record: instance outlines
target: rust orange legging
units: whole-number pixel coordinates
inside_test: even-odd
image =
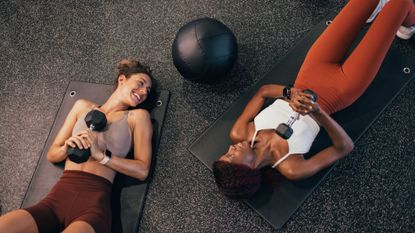
[[[390,0],[375,19],[364,37],[350,55],[342,62],[346,53],[349,49],[351,44],[374,10],[379,2],[379,0],[350,0],[328,27],[316,41],[310,49],[298,74],[294,87],[304,89],[308,88],[314,91],[319,97],[318,103],[326,112],[330,114],[343,109],[353,103],[356,99],[360,97],[375,77],[392,42],[400,25],[410,26],[415,24],[415,8],[413,0]]]

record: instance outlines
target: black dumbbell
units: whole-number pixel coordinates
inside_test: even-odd
[[[106,128],[107,122],[107,120],[105,114],[97,110],[92,110],[86,115],[85,119],[84,119],[86,123],[90,130],[98,131],[102,131]],[[90,156],[90,149],[80,149],[76,146],[74,147],[68,147],[67,152],[68,158],[72,161],[79,164],[84,162],[88,160]]]
[[[299,117],[299,113],[297,112],[296,111],[293,115],[292,114],[287,122],[288,123],[281,123],[275,130],[278,135],[287,140],[288,139],[290,138],[293,133],[293,129],[291,127],[294,123]],[[315,102],[317,101],[317,96],[314,92],[309,89],[304,90],[302,91],[307,94],[311,94],[311,100]]]

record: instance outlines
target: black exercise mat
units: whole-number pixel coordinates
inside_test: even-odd
[[[273,67],[271,71],[261,80],[248,90],[210,127],[189,147],[189,151],[205,164],[211,170],[213,162],[226,152],[231,142],[228,135],[235,120],[242,112],[247,103],[262,85],[272,83],[287,85],[294,83],[297,74],[308,50],[314,42],[329,24],[329,19],[336,15],[332,14],[313,28],[286,56],[280,63]],[[410,81],[415,70],[415,62],[402,54],[395,48],[391,48],[376,78],[365,93],[350,107],[331,116],[342,126],[355,142],[365,132],[397,95]],[[284,179],[276,188],[268,187],[262,187],[257,194],[245,202],[251,207],[275,228],[280,229],[290,217],[331,170],[334,165],[310,178],[295,182]],[[306,158],[331,144],[326,132],[322,128]],[[360,40],[367,28],[367,26],[360,34],[352,47]],[[412,71],[406,74],[403,68],[408,68]]]
[[[82,98],[98,103],[103,103],[111,94],[113,89],[113,85],[107,85],[74,81],[69,84],[66,92],[41,155],[40,159],[33,176],[21,206],[22,208],[31,206],[41,200],[49,191],[53,185],[57,182],[63,171],[63,164],[53,164],[47,161],[46,157],[47,151],[55,138],[66,117],[76,100]],[[113,187],[112,198],[113,217],[112,232],[137,232],[142,210],[149,181],[153,175],[151,171],[146,181],[142,182],[136,179],[119,174],[115,178]],[[157,106],[152,110],[151,115],[154,130],[153,137],[153,151],[152,168],[154,168],[156,155],[160,139],[162,127],[169,99],[169,91],[160,91]],[[128,156],[132,156],[131,152]]]

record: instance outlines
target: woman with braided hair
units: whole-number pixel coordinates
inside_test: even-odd
[[[412,0],[367,0],[363,1],[351,0],[340,12],[329,26],[315,42],[308,52],[299,72],[293,87],[286,87],[279,85],[263,85],[250,101],[231,129],[230,137],[234,144],[230,146],[228,151],[214,163],[213,170],[216,182],[220,191],[228,197],[238,199],[247,198],[254,194],[260,186],[262,178],[261,168],[271,167],[275,169],[288,179],[295,180],[309,177],[326,168],[349,153],[354,147],[353,142],[341,126],[332,119],[330,115],[347,107],[360,97],[374,79],[396,35],[403,39],[409,39],[415,32],[415,7]],[[308,159],[303,159],[303,154],[307,153],[321,127],[325,128],[333,144]],[[294,132],[288,141],[276,134],[275,130],[280,123],[284,123],[296,112],[301,114],[292,127]],[[343,60],[353,41],[363,26],[373,22],[363,39],[349,56]],[[276,98],[282,96],[286,98],[277,100],[272,104],[261,111],[263,105],[266,98]],[[316,102],[311,95],[302,91],[309,88],[319,96]]]
[[[117,65],[118,73],[115,82],[115,90],[102,106],[87,100],[80,99],[76,101],[50,148],[47,155],[49,161],[55,163],[65,161],[63,174],[47,196],[34,206],[10,212],[0,218],[0,232],[17,233],[48,233],[52,232],[79,233],[102,233],[111,232],[111,190],[115,175],[119,172],[140,180],[145,180],[149,172],[152,153],[152,136],[153,130],[150,115],[148,111],[156,102],[155,84],[149,67],[131,59],[124,59]],[[93,109],[100,111],[106,115],[107,121],[107,128],[102,132],[92,132],[87,126],[84,119],[88,112]],[[81,149],[90,149],[91,155],[85,163],[76,163],[68,159],[66,152],[68,148],[76,146]],[[125,158],[127,154],[132,149],[134,154],[132,159]]]

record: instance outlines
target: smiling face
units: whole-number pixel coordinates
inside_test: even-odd
[[[122,94],[123,99],[125,99],[126,103],[131,106],[134,107],[144,102],[147,98],[150,92],[152,84],[151,79],[147,74],[143,73],[136,73],[129,76],[129,79],[124,75],[120,75],[118,78],[118,87]]]
[[[223,161],[236,164],[243,164],[247,166],[252,168],[254,166],[255,158],[255,153],[250,147],[248,142],[247,141],[243,141],[232,145],[231,144],[227,152],[218,159],[221,161]]]

